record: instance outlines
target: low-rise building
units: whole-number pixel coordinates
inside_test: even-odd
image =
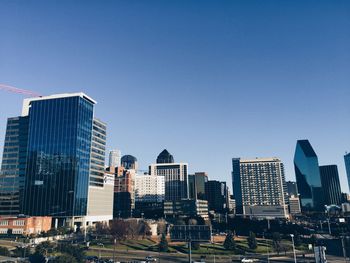
[[[38,234],[42,232],[46,232],[51,229],[52,219],[51,217],[0,217],[0,234],[4,235],[5,234],[23,235]]]
[[[164,213],[165,217],[174,217],[172,218],[181,217],[186,217],[199,216],[203,218],[204,220],[208,220],[209,216],[208,215],[208,202],[205,200],[185,199],[183,199],[179,201],[168,201],[164,202]]]

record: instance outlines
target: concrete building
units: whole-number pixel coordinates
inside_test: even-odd
[[[208,210],[208,203],[206,200],[192,199],[182,199],[184,200],[174,201],[168,201],[164,202],[164,214],[166,218],[172,217],[173,218],[179,218],[194,217],[199,216],[203,218],[204,220],[208,220],[209,219]]]
[[[109,151],[109,167],[117,167],[121,165],[121,151],[117,149],[116,149]]]
[[[135,208],[135,183],[136,171],[132,169],[129,170],[122,167],[117,170],[118,172],[115,178],[114,185],[114,195],[113,218],[127,218],[132,216],[132,213]]]
[[[293,195],[289,197],[289,213],[292,215],[297,215],[301,213],[301,211],[300,200],[298,196],[293,196]]]
[[[51,229],[52,219],[51,217],[0,217],[0,235],[25,235],[38,234],[49,231]]]
[[[234,197],[236,201],[236,213],[245,216],[260,218],[288,218],[288,209],[286,203],[286,187],[283,162],[276,158],[259,158],[246,160],[238,158],[232,158],[232,164],[233,168],[232,173],[232,178],[234,193]]]
[[[164,216],[163,208],[163,204],[165,195],[165,187],[164,176],[159,176],[144,174],[142,175],[136,175],[135,180],[135,211],[133,215],[148,218],[160,218]]]

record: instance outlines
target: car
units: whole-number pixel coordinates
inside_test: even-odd
[[[257,262],[260,260],[256,259],[243,258],[241,261],[243,263],[250,263]]]
[[[156,262],[157,260],[157,259],[151,256],[148,256],[145,258],[146,262]]]

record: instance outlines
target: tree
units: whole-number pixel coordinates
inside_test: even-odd
[[[168,252],[169,248],[168,249],[168,244],[165,234],[163,233],[160,241],[158,245],[158,248],[160,252]]]
[[[279,254],[282,248],[281,245],[281,237],[280,233],[276,232],[275,231],[272,235],[273,242],[273,246],[276,252]]]
[[[0,255],[5,256],[10,256],[10,251],[5,247],[0,247]]]
[[[106,223],[98,222],[97,222],[95,227],[95,231],[97,236],[103,236],[109,234],[109,228],[107,224]]]
[[[247,240],[248,241],[248,245],[250,249],[256,249],[257,247],[257,245],[256,236],[254,232],[250,231],[249,234],[249,236]]]
[[[29,256],[31,252],[29,247],[18,247],[12,251],[14,257],[27,257]]]
[[[84,262],[85,254],[84,249],[79,246],[68,244],[61,244],[59,248],[59,251],[62,253],[67,254],[73,256],[78,263]]]
[[[46,263],[46,261],[45,257],[41,254],[37,252],[35,252],[35,253],[29,256],[29,261],[32,263]]]
[[[48,253],[52,253],[55,246],[54,244],[48,241],[45,241],[36,246],[35,251],[38,253],[46,256]]]
[[[143,221],[140,221],[138,225],[138,235],[142,236],[142,239],[144,239],[146,235],[147,236],[151,235],[151,229],[147,222]]]
[[[51,261],[49,262],[56,263],[77,263],[77,260],[73,256],[66,254],[62,254],[64,255],[61,255],[57,257]]]
[[[226,236],[225,240],[223,245],[226,250],[231,250],[231,251],[236,249],[236,244],[234,238],[234,236],[232,232],[229,232]]]
[[[127,238],[128,230],[128,223],[123,220],[119,219],[112,221],[110,227],[110,234],[112,235],[113,239],[115,239],[118,241],[125,240],[126,236]]]
[[[295,246],[299,246],[303,243],[302,242],[300,235],[296,230],[294,233],[294,240]]]
[[[159,221],[157,224],[157,234],[160,235],[164,233],[166,233],[166,222],[164,221]]]
[[[139,234],[138,227],[139,225],[137,221],[135,220],[132,220],[128,221],[127,235],[130,237],[131,235],[131,239],[137,239],[138,237],[138,232]]]

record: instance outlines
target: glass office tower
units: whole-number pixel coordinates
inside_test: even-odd
[[[324,199],[322,187],[319,167],[318,158],[313,148],[308,140],[298,140],[297,143],[294,158],[294,165],[297,184],[298,191],[300,195],[302,209],[304,212],[317,211],[324,211]]]
[[[350,191],[350,153],[346,153],[344,156],[345,165],[346,169],[347,176],[349,188]]]
[[[20,214],[20,204],[23,199],[23,195],[26,161],[26,155],[28,132],[28,117],[15,117],[13,118],[8,118],[5,139],[2,162],[0,177],[0,216],[14,216]]]
[[[65,94],[25,100],[22,115],[27,115],[29,119],[27,158],[23,205],[23,214],[37,216],[77,216],[86,215],[88,191],[93,118],[93,107],[95,102],[83,93]]]
[[[341,190],[338,171],[337,165],[325,165],[319,167],[320,169],[321,180],[323,188],[325,200],[325,204],[328,205],[341,205]]]

